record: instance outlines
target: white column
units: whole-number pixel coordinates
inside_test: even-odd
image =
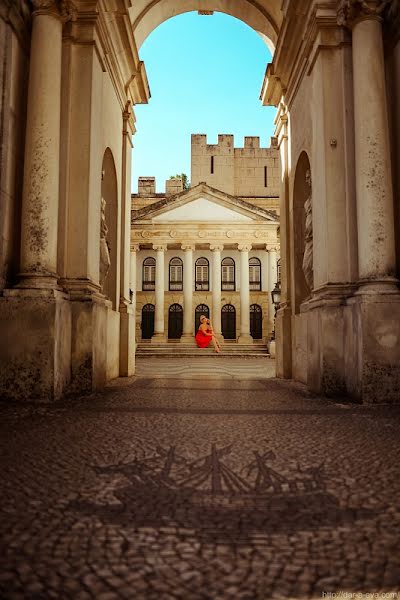
[[[167,339],[164,328],[164,290],[165,286],[164,271],[164,261],[166,246],[162,246],[154,245],[152,249],[156,251],[156,265],[155,288],[155,331],[151,341],[157,343],[162,343],[167,341]]]
[[[238,248],[240,252],[240,331],[240,335],[238,339],[238,344],[248,344],[253,342],[253,339],[250,334],[250,297],[249,274],[249,253],[252,247],[251,245],[239,245]]]
[[[271,293],[275,286],[277,282],[277,253],[276,248],[269,248],[268,253],[268,286],[269,318],[269,334],[273,331],[274,327],[274,323],[275,307],[272,301]]]
[[[388,4],[387,0],[371,0],[365,2],[352,1],[341,4],[342,16],[341,22],[348,25],[352,30],[352,41],[354,104],[357,212],[359,261],[359,275],[361,282],[369,287],[386,284],[394,288],[396,270],[394,224],[394,210],[388,117],[386,94],[385,69],[382,32],[383,10]]]
[[[212,268],[212,312],[211,317],[212,323],[216,336],[222,337],[221,328],[221,253],[223,250],[223,245],[210,245],[210,249],[213,253]]]
[[[31,40],[31,54],[29,76],[27,122],[25,148],[23,196],[22,206],[20,287],[55,287],[57,283],[57,247],[59,192],[60,116],[61,89],[62,23],[56,0],[33,0],[34,7]]]
[[[183,283],[184,305],[183,332],[181,339],[181,341],[186,343],[191,342],[195,345],[194,334],[194,325],[193,302],[193,254],[194,246],[188,245],[183,245],[180,247],[184,250],[183,273]]]
[[[132,294],[133,292],[132,303],[135,303],[137,287],[136,281],[137,277],[137,254],[140,249],[140,246],[135,244],[131,247],[130,256],[130,264],[129,285],[129,289]]]

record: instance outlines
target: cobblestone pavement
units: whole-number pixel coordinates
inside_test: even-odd
[[[138,378],[116,383],[103,392],[82,399],[45,406],[1,405],[0,597],[4,599],[187,600],[265,600],[271,598],[332,598],[340,592],[376,593],[375,598],[400,598],[400,521],[400,451],[399,438],[400,406],[362,407],[310,396],[300,385],[274,380],[207,380]]]

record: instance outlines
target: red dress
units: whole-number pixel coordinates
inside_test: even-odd
[[[203,348],[207,348],[212,340],[212,336],[209,336],[205,334],[201,328],[199,328],[195,337],[198,347]]]

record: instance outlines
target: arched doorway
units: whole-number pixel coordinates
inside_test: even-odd
[[[183,309],[180,304],[174,303],[169,307],[168,326],[168,339],[180,339],[182,335],[183,331]]]
[[[142,339],[151,339],[154,334],[155,307],[153,304],[145,304],[142,309],[142,316],[141,325],[142,335]]]
[[[236,311],[235,307],[231,304],[227,304],[222,307],[221,314],[221,322],[222,334],[225,339],[236,339]]]
[[[262,339],[262,309],[260,305],[256,304],[252,304],[250,307],[250,333],[253,339]]]
[[[195,312],[195,331],[196,333],[200,325],[200,315],[205,315],[208,319],[209,317],[209,307],[204,304],[200,304],[196,307]]]

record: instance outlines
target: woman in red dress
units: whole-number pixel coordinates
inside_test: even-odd
[[[200,315],[200,325],[195,337],[197,345],[201,348],[207,348],[211,342],[212,343],[216,352],[218,353],[220,347],[218,342],[215,337],[210,323],[204,315]]]

